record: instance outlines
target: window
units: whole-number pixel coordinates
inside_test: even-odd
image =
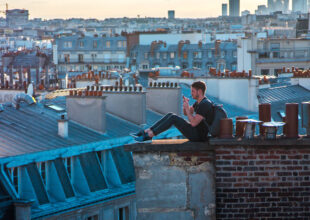
[[[111,44],[111,42],[109,41],[106,42],[106,47],[109,48],[110,48]]]
[[[295,51],[295,56],[296,58],[300,58],[305,56],[305,51],[302,51],[298,50],[300,51]]]
[[[119,208],[118,216],[118,220],[129,220],[129,208],[127,207],[122,207],[124,208]]]
[[[41,163],[37,163],[37,166],[42,179],[44,185],[46,185],[46,162],[39,162]]]
[[[167,53],[163,53],[163,59],[167,59]]]
[[[261,71],[261,75],[269,75],[269,69],[262,69]]]
[[[234,71],[236,70],[237,65],[236,64],[232,64],[231,70]]]
[[[160,53],[158,51],[156,54],[156,59],[160,59]]]
[[[186,50],[184,53],[183,51],[183,59],[187,59],[188,58],[188,54]]]
[[[120,48],[122,47],[122,41],[118,41],[117,43],[117,47]]]
[[[127,42],[125,41],[123,41],[123,47],[126,48],[127,44]]]
[[[97,215],[92,215],[94,216],[90,216],[86,218],[84,219],[86,220],[98,220],[99,218],[99,216]]]
[[[64,48],[72,48],[72,42],[70,41],[65,41],[64,44]]]
[[[64,54],[64,60],[66,63],[70,63],[70,54]]]
[[[99,43],[95,40],[94,42],[93,40],[93,48],[97,48],[98,44]]]
[[[224,58],[226,56],[226,52],[225,51],[221,51],[221,58]]]
[[[148,65],[147,64],[143,64],[145,65],[142,65],[142,69],[148,69]]]
[[[201,62],[195,62],[194,61],[193,66],[197,68],[201,68],[202,65]]]
[[[193,57],[197,59],[197,58],[200,59],[201,59],[202,55],[202,53],[200,52],[194,52],[193,55]]]
[[[208,58],[212,58],[212,51],[209,51],[207,52]]]
[[[175,58],[175,52],[170,52],[170,58],[173,59]]]
[[[80,62],[84,62],[84,58],[83,54],[78,54],[78,61]]]
[[[97,54],[96,53],[92,53],[91,56],[91,57],[93,61],[97,58]]]
[[[148,59],[148,53],[146,53],[148,52],[144,53],[144,58],[147,59]]]
[[[79,43],[79,47],[82,48],[84,47],[84,41],[80,41]]]
[[[263,58],[269,58],[269,53],[265,52],[260,52],[262,53],[258,53],[260,54],[258,55],[260,59]]]
[[[71,170],[72,172],[71,167],[72,167],[71,164],[71,157],[68,157],[63,159],[64,160],[64,164],[68,174],[68,175],[71,180],[71,172],[72,174]]]
[[[280,57],[280,53],[278,52],[273,52],[273,58],[279,58]]]
[[[237,51],[233,51],[233,57],[236,58],[237,56]]]

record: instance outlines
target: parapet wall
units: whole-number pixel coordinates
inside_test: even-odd
[[[310,219],[310,148],[299,146],[268,146],[264,147],[258,146],[220,146],[215,149],[216,157],[216,213],[217,219],[261,219],[265,218],[284,219]]]
[[[210,139],[209,142],[201,143],[188,142],[180,140],[169,140],[155,141],[151,144],[138,144],[125,146],[126,150],[133,152],[136,175],[137,219],[193,219],[197,220],[216,219],[239,219],[310,219],[310,139],[303,137],[299,139],[287,139],[278,137],[278,140],[264,140],[258,137],[252,140],[222,139]]]

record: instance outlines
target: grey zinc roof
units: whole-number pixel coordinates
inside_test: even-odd
[[[302,87],[297,85],[291,86],[283,86],[268,88],[259,90],[258,97],[259,103],[265,103],[284,102],[288,102],[301,99],[303,100],[306,99],[310,100],[310,91]]]
[[[0,113],[0,125],[1,129],[0,138],[0,157],[5,157],[50,150],[58,148],[79,145],[95,142],[107,139],[109,137],[90,130],[73,122],[69,122],[69,138],[65,139],[58,136],[57,132],[58,128],[57,119],[59,118],[56,113],[52,113],[48,110],[36,105],[31,106],[23,106],[18,110],[12,107],[5,107],[4,111]]]
[[[2,132],[0,134],[0,157],[6,157],[45,151],[93,143],[121,138],[129,138],[130,133],[138,131],[141,127],[126,120],[120,118],[109,113],[106,113],[107,130],[105,134],[101,134],[81,125],[71,121],[69,121],[69,137],[65,139],[58,136],[58,124],[57,120],[60,118],[59,113],[44,106],[51,104],[58,106],[64,109],[66,108],[66,104],[65,97],[57,97],[55,100],[45,101],[39,104],[29,106],[25,104],[18,110],[12,107],[6,106],[3,112],[0,113],[0,127]],[[161,118],[160,114],[147,110],[147,124],[150,125]]]
[[[25,54],[27,53],[21,53],[16,56],[13,61],[13,66],[20,66],[27,67],[29,66],[34,67],[38,66],[39,62],[39,57],[34,53]]]

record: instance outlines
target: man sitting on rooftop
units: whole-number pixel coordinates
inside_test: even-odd
[[[188,139],[195,142],[204,141],[208,140],[209,127],[211,126],[214,119],[214,112],[213,103],[205,96],[206,88],[206,84],[202,81],[195,81],[191,86],[191,92],[192,98],[196,100],[193,106],[189,106],[189,99],[183,96],[183,111],[185,116],[186,114],[188,121],[180,117],[173,113],[169,113],[149,128],[143,131],[138,132],[135,136],[135,140],[140,142],[150,140],[155,136],[169,129],[173,125]]]

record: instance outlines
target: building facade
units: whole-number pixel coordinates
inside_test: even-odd
[[[169,10],[168,13],[168,19],[175,19],[175,11],[173,10]]]
[[[225,3],[226,4],[222,4],[222,16],[227,16],[228,15],[227,12],[227,4]]]
[[[307,13],[308,9],[307,4],[307,0],[292,0],[292,11],[295,12]]]
[[[14,9],[12,10],[6,10],[6,20],[7,26],[11,27],[22,26],[27,24],[29,19],[29,11],[27,10],[21,9],[23,10],[18,9]]]
[[[238,43],[238,71],[246,70],[244,71],[253,70],[255,75],[276,75],[281,72],[284,67],[288,68],[295,67],[299,69],[309,69],[310,61],[310,39],[258,39],[256,37],[242,38]]]
[[[223,71],[225,69],[236,70],[237,62],[237,43],[232,41],[230,42],[223,42],[217,41],[214,43],[200,44],[191,44],[188,42],[181,41],[177,44],[173,45],[168,45],[162,42],[154,42],[150,45],[137,45],[131,50],[130,63],[131,67],[134,67],[138,69],[145,69],[161,67],[173,67],[178,66],[182,69],[192,68],[196,68],[208,71],[212,67]]]
[[[95,37],[73,35],[75,36],[61,37],[56,39],[56,47],[54,47],[54,63],[57,64],[58,72],[63,73],[70,71],[81,71],[96,70],[101,71],[105,70],[118,69],[123,70],[126,66],[126,56],[127,42],[126,37],[121,36],[105,37],[101,37],[93,36]]]

